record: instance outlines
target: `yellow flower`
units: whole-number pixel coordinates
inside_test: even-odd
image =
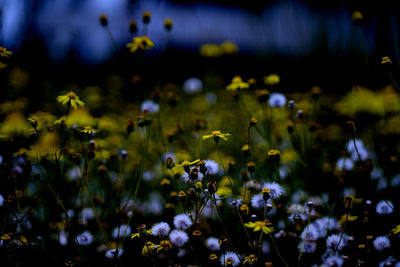
[[[85,104],[84,102],[80,100],[78,96],[73,92],[72,91],[64,95],[58,96],[57,99],[58,102],[64,105],[66,104],[71,105],[75,110],[77,107],[77,105],[82,106],[86,105]]]
[[[230,134],[226,133],[227,134],[222,134],[221,131],[217,130],[216,131],[212,131],[211,135],[203,135],[202,138],[203,140],[211,138],[214,138],[215,142],[219,143],[218,142],[220,138],[221,138],[226,141],[228,141],[227,136],[230,136]]]
[[[215,261],[213,260],[218,260],[218,256],[215,254],[211,254],[209,257],[210,260]]]
[[[351,17],[353,21],[360,20],[364,18],[363,15],[360,11],[355,11],[353,12]]]
[[[0,134],[8,136],[16,134],[19,135],[28,135],[29,125],[21,112],[13,112],[9,114],[8,114],[5,119],[0,126]]]
[[[220,46],[225,54],[236,54],[238,52],[238,48],[236,44],[231,41],[226,41],[224,42],[220,45]]]
[[[96,133],[96,131],[90,126],[85,126],[83,130],[80,131],[80,133],[83,133],[91,135]]]
[[[232,80],[231,84],[230,84],[225,88],[229,91],[234,91],[242,89],[248,89],[249,87],[249,83],[245,82],[243,82],[242,78],[239,76],[235,76]]]
[[[133,38],[131,43],[129,43],[126,45],[129,49],[130,47],[130,52],[132,52],[132,53],[139,49],[144,50],[148,50],[154,47],[154,44],[152,40],[147,36],[139,36]]]
[[[218,57],[222,55],[223,53],[223,48],[216,44],[205,44],[200,47],[200,55],[206,57]]]
[[[172,249],[172,245],[170,241],[168,240],[163,240],[161,241],[160,242],[160,243],[158,247],[157,252],[163,251],[168,252]]]
[[[381,64],[386,64],[387,63],[392,64],[392,62],[389,57],[385,56],[386,57],[382,57]]]
[[[180,166],[184,167],[196,164],[201,161],[199,160],[201,159],[196,159],[198,160],[195,160],[191,162],[190,162],[186,160],[181,163]]]
[[[347,220],[347,221],[352,222],[350,221],[354,221],[359,217],[357,216],[353,216],[349,214]],[[339,223],[341,224],[345,223],[346,219],[346,214],[345,214],[340,218]]]
[[[151,242],[146,242],[146,243],[142,250],[142,256],[151,256],[149,255],[153,254],[155,245]]]
[[[246,257],[245,258],[244,262],[242,263],[246,263],[246,262],[250,264],[251,265],[252,265],[257,261],[257,257],[253,254],[250,255]]]
[[[9,51],[4,47],[0,46],[0,56],[3,57],[8,57],[12,55],[14,53],[10,51]]]
[[[280,77],[276,74],[273,74],[269,75],[265,77],[264,78],[264,83],[267,85],[275,85],[280,83]]]
[[[11,235],[9,234],[4,234],[1,236],[1,240],[10,240],[11,239]]]
[[[393,228],[391,232],[394,234],[396,234],[400,233],[400,225],[398,225],[394,228]]]
[[[151,235],[152,231],[152,229],[148,229],[150,230],[147,230],[140,232],[132,234],[131,233],[131,237],[130,235],[131,239],[138,238],[142,237],[140,236],[144,234],[147,235]]]
[[[274,231],[274,229],[273,227],[269,227],[267,226],[272,224],[268,221],[266,220],[264,221],[260,221],[245,223],[245,226],[249,228],[253,228],[253,231],[256,232],[262,230],[265,234],[269,234]]]

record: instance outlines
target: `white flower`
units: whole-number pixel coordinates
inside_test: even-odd
[[[353,169],[354,165],[354,163],[352,159],[348,158],[341,158],[339,159],[338,160],[336,164],[337,168],[337,169],[341,170],[343,169],[349,171]]]
[[[120,225],[119,229],[117,226],[113,231],[112,236],[115,240],[118,237],[125,237],[130,235],[131,233],[131,227],[127,225]]]
[[[219,170],[219,166],[218,163],[212,160],[209,159],[204,161],[205,163],[206,169],[207,167],[207,174],[213,175],[217,174]]]
[[[234,267],[239,265],[240,264],[240,260],[236,254],[233,252],[229,251],[224,254],[220,256],[220,259],[221,265],[226,266],[228,262],[229,263],[231,264],[229,265]]]
[[[340,239],[340,237],[338,234],[334,234],[330,236],[329,236],[326,241],[326,246],[329,248],[334,249],[336,248],[338,243]],[[343,236],[338,247],[338,250],[340,250],[347,245],[347,243],[349,238],[347,235],[343,235]]]
[[[171,242],[171,243],[178,247],[182,247],[188,240],[188,236],[186,233],[186,232],[178,230],[174,230],[169,234],[169,238]]]
[[[194,77],[186,80],[183,85],[184,92],[188,94],[192,94],[201,91],[203,87],[202,81],[199,79]]]
[[[150,112],[151,113],[155,113],[159,111],[159,105],[153,101],[151,100],[147,100],[143,102],[141,106],[141,110],[144,111],[146,110]]]
[[[280,197],[284,192],[284,189],[278,184],[274,182],[270,183],[268,183],[264,184],[263,189],[268,188],[270,191],[270,196],[272,199],[276,199]]]
[[[279,93],[271,93],[270,98],[269,96],[268,104],[272,107],[281,107],[286,105],[286,98],[283,94]]]
[[[182,180],[187,183],[190,184],[195,183],[199,181],[202,181],[204,175],[200,172],[198,168],[194,167],[190,168],[190,173],[189,175],[186,171],[182,176]]]
[[[381,200],[376,206],[376,212],[379,214],[391,214],[393,211],[393,207],[394,207],[392,202],[390,201]]]
[[[323,265],[321,265],[321,267],[325,267],[334,266],[341,267],[343,265],[344,259],[341,257],[334,255],[335,256],[331,256],[326,259]]]
[[[66,246],[68,242],[68,239],[65,231],[63,230],[62,229],[59,233],[59,242],[61,246]]]
[[[315,242],[313,241],[307,240],[304,244],[304,249],[303,246],[303,242],[300,242],[298,247],[300,252],[303,247],[303,252],[306,253],[311,253],[315,252],[317,246]]]
[[[105,256],[105,257],[110,258],[119,257],[123,254],[124,250],[121,248],[119,248],[118,251],[118,255],[116,255],[117,251],[116,249],[111,249],[106,251]]]
[[[363,141],[359,139],[355,139],[354,143],[353,140],[348,141],[348,142],[346,146],[348,152],[351,153],[356,153],[356,148],[357,146],[357,150],[364,149],[365,149],[365,147]],[[354,144],[355,142],[355,146]]]
[[[374,240],[373,244],[375,248],[375,249],[380,251],[391,246],[390,240],[385,236],[379,236]]]
[[[170,230],[170,226],[165,222],[160,222],[152,227],[152,234],[155,236],[161,236],[159,237],[167,236]]]
[[[87,246],[91,244],[93,241],[93,236],[90,232],[86,231],[76,236],[76,239],[79,245]]]
[[[207,239],[206,244],[209,249],[213,251],[221,250],[220,249],[219,241],[218,239],[214,237],[211,237]]]
[[[181,229],[184,230],[191,226],[192,224],[192,222],[190,218],[187,214],[182,213],[175,216],[174,221],[174,225],[177,229]]]
[[[263,194],[257,194],[252,197],[251,202],[252,207],[260,209],[265,207],[266,205],[271,203],[271,199],[269,199],[266,201],[263,196]]]

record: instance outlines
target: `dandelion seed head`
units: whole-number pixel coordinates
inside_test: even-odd
[[[186,242],[187,244],[188,238],[189,240],[187,233],[183,231],[179,230],[173,230],[169,235],[169,236],[171,243],[178,247],[182,247]]]
[[[175,216],[174,220],[173,224],[174,223],[175,228],[184,230],[188,228],[192,225],[192,222],[190,218],[187,214],[182,213]]]
[[[157,224],[155,224],[152,228],[152,235],[156,236],[163,237],[167,236],[170,230],[170,226],[165,222],[161,222]]]
[[[385,236],[377,236],[373,242],[373,244],[375,249],[381,251],[385,249],[385,248],[389,248],[391,245],[389,238],[388,238]]]
[[[206,242],[207,247],[211,250],[214,251],[220,250],[220,248],[219,239],[214,237],[209,237]]]
[[[228,251],[220,256],[220,259],[221,265],[226,266],[228,261],[229,263],[230,261],[230,265],[234,267],[238,266],[240,264],[240,260],[236,254],[234,252]]]

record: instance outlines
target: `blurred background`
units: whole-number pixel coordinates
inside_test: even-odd
[[[206,71],[216,73],[228,80],[239,73],[247,78],[276,73],[282,77],[282,86],[292,90],[304,91],[317,84],[327,90],[344,91],[356,83],[378,88],[388,81],[387,77],[382,78],[378,68],[382,56],[389,56],[395,64],[399,58],[399,22],[398,11],[390,1],[382,1],[371,4],[361,1],[316,1],[312,0],[258,1],[221,0],[216,1],[152,0],[139,1],[129,0],[0,0],[0,45],[14,52],[13,63],[29,73],[38,80],[49,80],[92,84],[101,80],[105,73],[135,71],[135,62],[130,58],[126,44],[130,42],[133,36],[129,31],[129,22],[133,20],[137,22],[139,36],[145,33],[154,41],[156,47],[146,53],[145,63],[157,76],[158,81],[169,80],[181,83],[182,77],[200,76]],[[203,44],[220,44],[228,40],[232,41],[238,48],[238,53],[227,60],[201,57],[199,50]],[[150,24],[145,32],[142,17],[144,10],[152,13]],[[97,17],[105,13],[109,18],[108,28],[102,27]],[[166,32],[163,23],[165,18],[173,19],[173,27],[170,33]]]

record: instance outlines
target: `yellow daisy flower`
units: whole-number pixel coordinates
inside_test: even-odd
[[[211,138],[214,138],[215,142],[217,142],[218,143],[220,138],[226,141],[228,141],[227,136],[230,136],[230,134],[226,133],[227,134],[222,134],[222,132],[218,130],[214,131],[212,131],[211,135],[203,135],[202,138],[203,140]]]
[[[398,225],[394,228],[393,228],[391,232],[394,234],[396,234],[400,233],[400,225]]]
[[[154,44],[152,40],[147,36],[139,36],[133,38],[131,43],[129,43],[126,45],[129,49],[130,47],[130,52],[132,52],[132,53],[139,49],[144,50],[148,50],[154,47]]]
[[[248,89],[249,87],[249,83],[243,81],[241,77],[239,76],[235,76],[232,80],[231,84],[230,84],[225,88],[229,91],[234,91],[242,89]]]
[[[4,47],[0,46],[0,56],[3,57],[8,57],[12,55],[14,53],[10,51],[9,51]]]
[[[66,104],[71,105],[75,110],[77,107],[77,105],[82,106],[86,105],[85,104],[84,102],[80,100],[78,96],[73,92],[72,91],[64,95],[58,96],[57,99],[58,102],[64,105]]]
[[[280,83],[280,77],[276,74],[273,74],[269,75],[265,77],[264,78],[264,83],[267,85],[275,85]]]
[[[260,221],[244,223],[247,228],[253,228],[253,231],[256,232],[261,230],[266,234],[268,234],[274,231],[274,229],[273,227],[269,227],[267,226],[272,224],[268,221],[267,220],[263,221]]]
[[[80,131],[80,133],[83,133],[91,135],[96,133],[98,131],[96,131],[90,126],[85,126],[83,130]]]

